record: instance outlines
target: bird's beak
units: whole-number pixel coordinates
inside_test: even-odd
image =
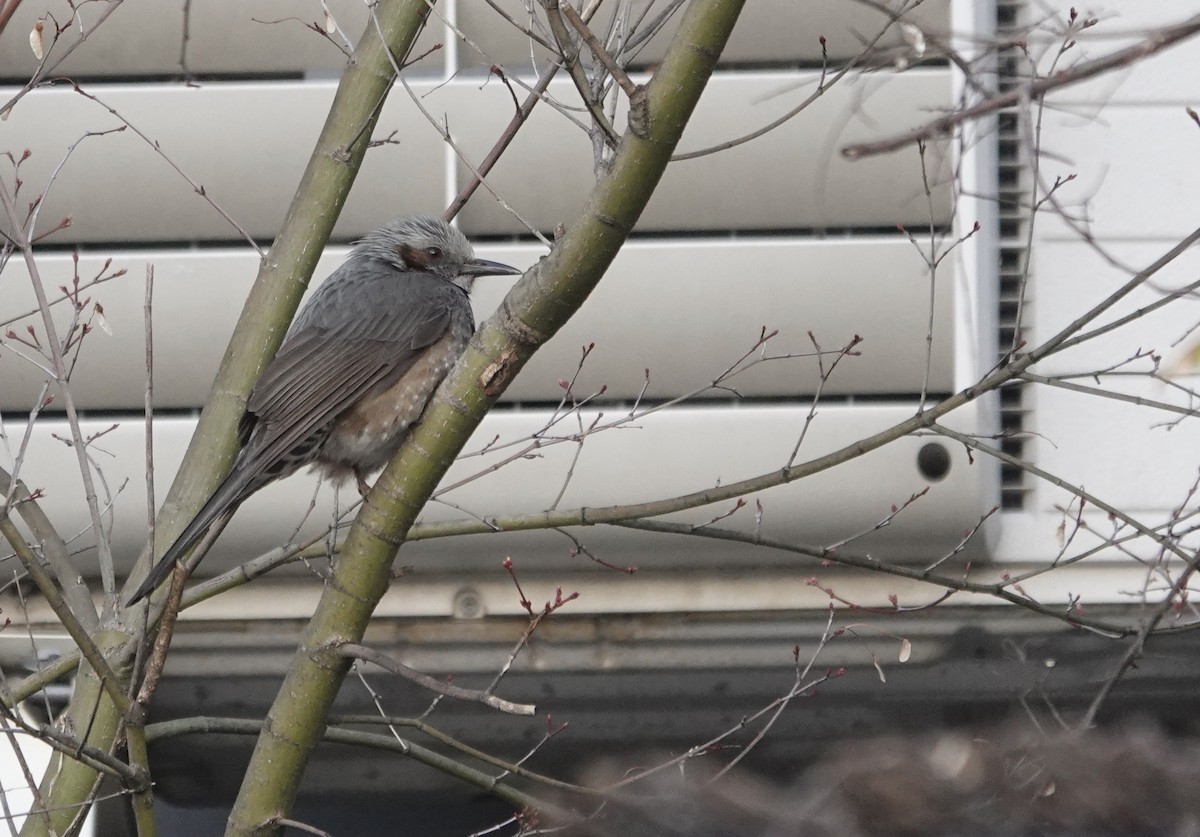
[[[469,275],[474,277],[496,275],[520,275],[523,271],[505,264],[488,260],[475,258],[460,267],[460,275]]]

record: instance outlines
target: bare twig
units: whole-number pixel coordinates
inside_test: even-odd
[[[288,817],[280,817],[273,820],[273,824],[279,826],[295,828],[297,830],[322,837],[333,837],[330,833],[318,828]]]
[[[558,9],[577,32],[592,52],[630,99],[638,95],[640,87],[631,80],[624,70],[612,57],[591,31],[587,24],[580,15],[570,4],[559,4]]]
[[[823,64],[817,87],[808,97],[784,114],[764,126],[742,136],[699,150],[675,154],[672,158],[672,162],[693,159],[717,153],[741,145],[768,134],[797,116],[818,100],[831,88],[861,66],[876,44],[885,37],[899,16],[881,28],[856,56],[831,77],[827,78],[827,65]],[[823,35],[821,39],[822,54],[825,55],[825,43]]]
[[[6,507],[0,508],[0,514],[6,514],[15,509],[31,532],[43,556],[51,568],[62,590],[64,598],[84,629],[90,633],[95,631],[99,623],[98,614],[88,589],[70,558],[66,544],[27,487],[0,468],[0,493],[8,498]]]
[[[861,354],[854,349],[862,342],[862,338],[857,334],[843,347],[836,354],[827,369],[824,360],[824,353],[813,332],[809,331],[807,335],[815,350],[819,376],[817,388],[810,401],[810,405],[796,442],[787,461],[786,466],[791,468],[799,454],[800,449],[817,414],[817,407],[821,400],[824,388],[838,364],[845,357]]]
[[[619,136],[604,114],[599,103],[594,97],[584,69],[578,60],[579,50],[572,40],[562,17],[559,0],[540,0],[546,11],[551,30],[557,44],[559,53],[585,106],[591,115],[594,123],[609,147],[616,148],[620,141]]]
[[[516,112],[492,148],[474,171],[471,178],[451,203],[441,217],[448,222],[454,218],[478,188],[515,137],[520,128],[524,125],[535,106],[542,98],[554,77],[562,65],[558,63],[551,63],[540,74],[534,86],[523,103],[519,105]],[[582,15],[585,21],[591,18],[599,6],[599,2],[592,2]]]
[[[706,784],[712,784],[726,775],[757,747],[790,704],[794,698],[806,693],[797,690],[808,677],[817,657],[834,636],[833,623],[836,611],[834,605],[830,603],[825,626],[814,650],[803,669],[799,665],[799,645],[795,651],[797,664],[796,677],[790,690],[784,697],[776,702],[768,717],[752,739],[728,762],[708,780]]]
[[[325,741],[394,752],[436,769],[513,805],[549,812],[567,822],[578,819],[545,801],[506,785],[487,773],[474,769],[411,741],[371,733],[327,727],[320,737]],[[253,719],[201,717],[162,722],[148,725],[147,734],[151,740],[190,734],[214,734],[259,735],[263,727],[262,722]]]
[[[727,739],[762,717],[772,715],[781,705],[785,705],[796,697],[810,693],[822,684],[842,674],[840,670],[831,670],[824,675],[804,682],[796,682],[788,692],[774,699],[754,713],[743,718],[736,725],[700,744],[695,745],[680,755],[647,769],[633,772],[625,778],[602,789],[607,793],[643,780],[666,769],[673,768],[699,756],[711,752]]]
[[[104,534],[91,468],[86,450],[87,442],[82,438],[78,414],[69,386],[67,367],[63,351],[49,307],[38,267],[33,255],[29,232],[23,225],[7,185],[0,181],[0,202],[15,237],[14,244],[21,250],[41,315],[43,329],[46,336],[53,366],[54,378],[59,388],[71,433],[72,442],[77,458],[91,520],[95,532],[103,584],[106,591],[115,591],[115,581],[110,544]]]
[[[1065,380],[1063,376],[1045,376],[1026,371],[1019,377],[1028,382],[1107,399],[1177,414],[1181,418],[1200,417],[1200,407],[1191,408],[1163,401],[1106,389],[1101,387],[1084,385]]]
[[[21,0],[0,0],[0,33],[2,33],[20,5]]]
[[[6,513],[0,514],[0,533],[8,542],[20,560],[23,567],[44,597],[101,682],[103,688],[124,715],[128,710],[130,701],[122,689],[122,685],[106,659],[93,640],[91,634],[82,625],[50,577],[40,566],[38,557],[25,541],[20,531]]]
[[[145,352],[145,364],[146,370],[144,400],[145,470],[147,501],[147,541],[152,545],[155,540],[155,525],[157,505],[155,497],[153,438],[153,385],[154,379],[153,356],[153,305],[154,266],[147,263],[146,270],[144,305]]]
[[[355,643],[346,643],[338,647],[338,654],[349,659],[360,659],[374,664],[392,673],[403,677],[427,689],[449,697],[481,703],[502,712],[509,714],[531,716],[536,713],[535,705],[514,703],[481,691],[464,688],[440,681],[435,678],[414,669],[374,649]]]
[[[1153,54],[1190,38],[1200,32],[1200,16],[1196,16],[1183,23],[1159,29],[1144,41],[1133,46],[1035,80],[1028,84],[992,97],[969,107],[945,115],[904,133],[884,139],[848,145],[842,148],[842,155],[850,159],[856,159],[893,152],[920,140],[929,140],[948,134],[959,125],[1016,105],[1023,100],[1036,100],[1055,90],[1079,83],[1115,69],[1130,65]]]
[[[107,0],[94,23],[85,29],[81,25],[81,31],[79,37],[58,54],[56,59],[52,64],[48,64],[49,52],[32,76],[0,109],[0,120],[6,119],[17,102],[31,91],[39,86],[80,46],[106,21],[109,16],[119,8],[124,0]]]
[[[801,545],[734,530],[713,528],[694,529],[686,524],[655,520],[627,520],[614,524],[622,527],[669,534],[686,535],[750,544],[802,555],[820,562],[857,568],[927,583],[952,592],[963,592],[991,597],[1070,625],[1084,629],[1106,638],[1113,639],[1134,635],[1138,630],[1130,625],[1085,617],[1078,613],[1065,613],[1060,607],[1045,605],[1032,598],[1013,591],[1009,580],[994,583],[976,582],[954,576],[936,575],[919,568],[881,561],[869,555],[857,555],[842,551],[832,551],[825,548]],[[1200,629],[1200,625],[1161,629],[1161,633],[1184,633]]]
[[[45,798],[33,773],[23,750],[18,744],[17,729],[29,729],[27,725],[17,712],[7,708],[15,704],[7,700],[5,709],[1,714],[5,721],[0,729],[8,740],[25,783],[34,801],[34,806],[30,809],[37,812],[47,833],[52,833],[53,829]],[[12,837],[18,837],[15,817],[8,803],[7,789],[0,786],[0,802],[3,806],[4,818],[8,825]],[[0,694],[4,691],[0,683]]]
[[[244,239],[260,258],[265,258],[266,254],[251,235],[209,195],[205,187],[196,181],[175,162],[162,148],[159,142],[155,141],[134,125],[118,111],[95,95],[86,91],[78,85],[72,85],[74,91],[99,105],[126,126],[191,186],[193,191],[207,203]]]
[[[183,567],[177,564],[173,570],[168,594],[165,601],[150,657],[146,666],[146,672],[137,696],[137,703],[144,708],[149,705],[158,684],[174,632],[187,573]]]

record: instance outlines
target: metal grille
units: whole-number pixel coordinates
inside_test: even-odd
[[[1007,111],[999,116],[998,156],[999,216],[1000,229],[999,266],[998,354],[1003,358],[1025,339],[1027,319],[1019,316],[1028,303],[1029,242],[1028,232],[1031,185],[1023,160],[1018,114]],[[1002,91],[1021,83],[1021,55],[1017,47],[1004,46],[1010,40],[1017,40],[1025,19],[1026,0],[998,0],[996,33],[1001,47],[999,55],[999,86]],[[1027,386],[1016,381],[1000,390],[1001,450],[1015,457],[1024,458],[1027,447],[1025,429],[1029,413]],[[1019,510],[1024,508],[1031,489],[1025,470],[1003,463],[1001,470],[1001,502],[1004,509]]]

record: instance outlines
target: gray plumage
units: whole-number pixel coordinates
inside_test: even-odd
[[[464,234],[436,218],[404,218],[366,236],[301,309],[277,353],[253,387],[240,428],[242,447],[227,477],[126,603],[134,604],[155,588],[210,527],[262,487],[312,463],[336,481],[354,475],[362,489],[366,475],[383,467],[393,456],[437,387],[466,345],[475,328],[468,295],[476,276],[520,273],[509,266],[476,258]]]

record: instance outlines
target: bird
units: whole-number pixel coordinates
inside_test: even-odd
[[[273,359],[262,372],[250,394],[239,427],[240,449],[227,476],[126,602],[129,607],[146,597],[214,524],[263,487],[309,465],[338,484],[353,475],[362,494],[367,492],[366,476],[387,464],[421,415],[436,388],[462,353],[476,328],[468,297],[474,280],[479,276],[521,274],[520,269],[475,257],[470,242],[460,230],[435,217],[402,217],[362,238],[300,310]]]

